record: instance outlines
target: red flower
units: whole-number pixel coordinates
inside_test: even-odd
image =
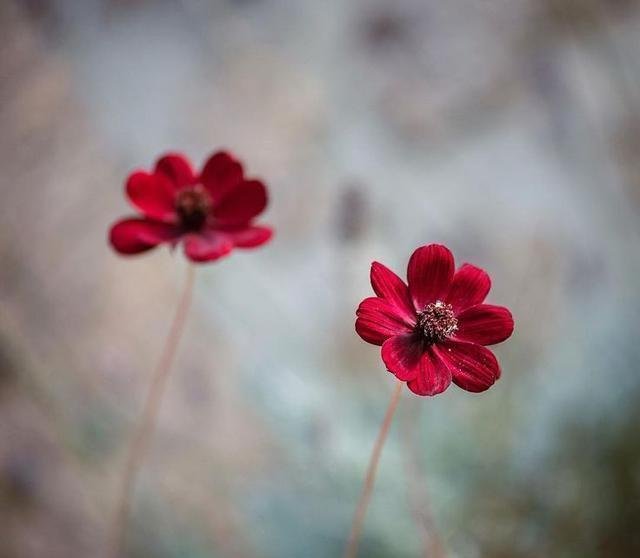
[[[365,299],[357,309],[356,331],[367,342],[382,346],[382,358],[388,370],[400,380],[407,382],[409,389],[419,395],[435,395],[446,390],[451,382],[468,391],[479,392],[486,390],[500,377],[500,367],[494,354],[483,346],[502,342],[512,334],[514,326],[512,315],[507,308],[482,303],[490,290],[491,283],[486,271],[469,264],[463,264],[454,274],[454,257],[445,246],[433,244],[417,248],[410,258],[407,272],[408,286],[393,272],[378,262],[373,262],[371,270],[371,284],[377,296]]]
[[[241,163],[223,150],[210,157],[199,175],[194,172],[189,161],[180,154],[167,154],[158,160],[153,172],[137,171],[130,175],[126,184],[126,193],[131,203],[143,216],[124,219],[115,224],[110,231],[110,241],[115,250],[122,254],[137,254],[149,250],[162,243],[167,243],[174,246],[183,241],[185,255],[194,262],[213,261],[231,252],[233,248],[254,248],[267,242],[272,236],[272,228],[254,225],[253,221],[267,206],[267,192],[264,184],[258,179],[245,179]]]

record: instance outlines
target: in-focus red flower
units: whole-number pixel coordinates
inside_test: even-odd
[[[183,243],[185,255],[193,262],[206,262],[215,260],[228,254],[235,248],[254,248],[267,242],[272,236],[272,228],[253,224],[254,220],[267,206],[267,193],[265,185],[258,179],[245,179],[242,164],[227,152],[219,151],[210,157],[199,174],[195,173],[188,159],[181,154],[171,153],[159,158],[152,173],[141,170],[132,173],[126,183],[126,193],[133,206],[141,213],[140,217],[127,218],[115,223],[110,232],[110,241],[115,250],[122,254],[138,254],[149,250],[162,243],[166,243],[172,246]]]
[[[406,382],[410,390],[419,395],[435,395],[446,390],[452,381],[461,388],[473,392],[481,392],[489,388],[500,376],[500,368],[496,356],[484,346],[502,342],[512,334],[514,326],[512,315],[507,308],[483,303],[490,289],[491,281],[486,271],[469,264],[463,264],[456,272],[452,253],[445,246],[434,244],[417,248],[410,258],[407,272],[408,286],[397,275],[380,263],[374,262],[371,269],[371,284],[377,296],[365,299],[357,310],[356,331],[367,342],[382,346],[381,354],[387,369],[399,379]]]

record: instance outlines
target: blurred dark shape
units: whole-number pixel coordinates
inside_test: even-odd
[[[6,388],[15,382],[17,375],[14,363],[10,355],[8,346],[6,346],[0,337],[0,396],[3,394]]]
[[[36,21],[42,20],[50,16],[52,8],[52,0],[22,0],[22,5],[27,15],[31,20]]]
[[[614,154],[624,174],[628,192],[631,201],[636,207],[640,207],[640,116],[633,115],[627,118],[624,118],[618,126],[613,139],[613,146]]]
[[[354,242],[361,238],[366,228],[367,216],[367,202],[364,190],[361,184],[355,181],[347,184],[338,196],[337,217],[336,229],[338,239],[347,243]]]
[[[570,31],[579,30],[592,30],[601,26],[603,14],[620,17],[624,17],[627,11],[636,8],[639,0],[543,0],[540,4],[545,17],[554,27]]]
[[[558,555],[573,549],[572,555],[600,557],[604,558],[640,556],[640,531],[636,528],[640,522],[640,441],[638,426],[640,422],[640,408],[636,407],[628,414],[621,408],[621,415],[611,420],[612,424],[606,427],[601,423],[579,423],[575,421],[568,422],[562,435],[563,446],[558,448],[553,460],[558,469],[555,473],[557,483],[564,478],[569,479],[575,488],[568,493],[573,495],[551,506],[538,495],[537,508],[547,507],[551,544],[551,555]],[[595,509],[587,508],[595,504]]]
[[[239,6],[243,6],[257,4],[263,2],[263,0],[227,0],[227,2],[231,5]]]
[[[141,5],[146,3],[149,4],[153,4],[147,0],[109,0],[108,3],[109,5],[117,8],[122,7],[122,8],[133,7]]]
[[[15,510],[25,510],[33,504],[36,500],[37,486],[39,474],[37,461],[29,453],[16,453],[10,455],[2,462],[0,462],[0,499],[4,505]]]
[[[568,108],[571,103],[571,96],[562,74],[562,70],[553,50],[537,36],[533,40],[537,46],[532,51],[530,57],[530,69],[529,74],[533,90],[543,103],[546,110],[546,119],[551,141],[555,143],[559,148],[566,148],[570,146],[572,125],[572,113]]]
[[[640,429],[640,410],[637,406],[629,419],[623,422],[613,435],[602,439],[601,457],[595,455],[595,460],[600,461],[600,473],[605,479],[598,479],[598,483],[607,488],[607,496],[602,503],[604,512],[597,533],[600,556],[640,556],[640,500]],[[576,443],[582,443],[583,448],[588,447],[594,438],[600,435],[597,428],[589,429],[584,428]]]
[[[568,269],[565,287],[568,297],[572,297],[577,303],[580,301],[587,301],[589,297],[600,288],[606,288],[608,277],[608,270],[601,257],[597,254],[590,254],[580,253],[577,249],[568,262]]]
[[[532,474],[530,467],[520,473],[504,477],[495,476],[495,467],[504,467],[503,461],[478,472],[462,524],[469,525],[473,540],[477,540],[483,556],[506,558],[536,558],[540,556],[574,556],[584,558],[624,558],[640,556],[640,532],[637,528],[640,517],[640,408],[637,404],[640,393],[640,382],[636,377],[626,388],[626,401],[618,403],[615,409],[583,406],[575,400],[576,409],[582,408],[584,416],[570,413],[558,422],[549,448],[539,455],[535,468],[540,474]],[[631,366],[637,361],[637,348],[632,348],[633,340],[629,339],[610,350],[619,350]],[[615,373],[610,364],[618,361],[607,353],[594,364],[593,373],[610,374]],[[630,314],[636,315],[637,307]]]
[[[369,46],[376,48],[385,48],[395,43],[399,43],[405,40],[409,34],[410,22],[407,16],[391,6],[387,6],[365,18],[363,25],[363,33],[365,41]]]
[[[33,29],[37,29],[38,35],[44,39],[46,43],[55,43],[63,29],[63,22],[61,18],[61,8],[60,4],[54,0],[23,0],[20,4],[21,11],[19,17],[24,18],[24,22],[33,27]],[[17,14],[13,14],[9,13],[5,21],[9,22],[15,18]]]

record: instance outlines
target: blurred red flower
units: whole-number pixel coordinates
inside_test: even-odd
[[[502,342],[512,335],[514,324],[512,316],[508,308],[482,303],[490,290],[491,282],[487,272],[470,264],[464,264],[456,272],[452,253],[445,246],[434,244],[417,248],[410,258],[407,272],[408,286],[397,275],[380,263],[374,262],[371,269],[371,284],[377,296],[365,299],[357,309],[356,332],[367,342],[382,346],[381,354],[387,369],[400,380],[406,382],[410,390],[419,395],[435,395],[446,390],[452,381],[461,388],[473,392],[481,392],[489,388],[500,376],[500,367],[494,354],[483,346]]]
[[[206,262],[215,260],[228,254],[235,248],[254,248],[268,242],[272,236],[272,228],[254,225],[253,221],[267,206],[267,193],[265,185],[258,179],[245,179],[242,164],[227,152],[219,151],[210,157],[199,174],[194,172],[189,161],[182,154],[171,153],[159,158],[152,173],[140,170],[132,173],[126,182],[126,193],[131,203],[143,216],[120,220],[112,227],[110,233],[110,242],[118,253],[130,255],[147,251],[162,243],[166,243],[172,246],[183,243],[185,255],[193,262]]]

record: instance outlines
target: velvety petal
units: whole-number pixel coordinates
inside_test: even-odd
[[[421,362],[424,351],[423,342],[419,337],[412,333],[410,334],[396,335],[388,339],[383,343],[381,353],[382,359],[389,371],[402,381],[410,381],[415,379],[419,375],[421,367]]]
[[[436,350],[451,372],[454,383],[463,389],[472,392],[481,392],[487,390],[500,376],[500,369],[497,359],[491,351],[480,345],[452,340],[448,340],[436,346]]]
[[[423,354],[420,361],[420,367],[419,372],[416,378],[408,382],[408,388],[417,395],[426,396],[432,396],[443,392],[448,388],[451,383],[452,379],[451,373],[448,367],[433,349],[433,347],[429,347]]]
[[[169,180],[163,174],[152,174],[142,171],[138,171],[131,174],[128,179],[126,185],[126,193],[133,205],[149,218],[170,222],[175,221],[176,217],[175,208],[175,198],[172,185]]]
[[[408,382],[409,389],[419,395],[435,395],[447,389],[451,382],[451,374],[448,368],[431,347],[425,347],[423,341],[414,334],[393,336],[382,345],[382,358],[388,370],[394,374],[400,380]]]
[[[415,324],[417,319],[415,310],[411,301],[407,285],[393,272],[381,263],[377,262],[372,262],[370,277],[373,289],[376,294],[396,307],[409,323]]]
[[[231,237],[235,246],[241,248],[254,248],[266,243],[272,238],[273,232],[271,228],[263,226],[248,226],[238,230],[226,231]]]
[[[480,304],[469,308],[460,313],[457,317],[458,323],[458,328],[454,338],[483,345],[490,345],[502,342],[512,335],[514,327],[514,322],[510,311],[504,307],[486,304]]]
[[[188,159],[184,155],[177,153],[168,153],[157,161],[155,169],[156,173],[165,176],[169,179],[175,190],[191,185],[195,184],[197,178]]]
[[[216,260],[230,253],[234,246],[231,236],[223,232],[211,231],[207,231],[199,234],[195,233],[187,235],[184,240],[184,251],[187,258],[194,262],[207,262]]]
[[[414,251],[409,261],[407,273],[409,290],[417,311],[422,311],[427,304],[444,299],[449,290],[454,273],[454,258],[450,251],[443,245],[433,244],[421,247]]]
[[[239,224],[248,222],[263,211],[267,204],[267,192],[263,182],[256,180],[250,180],[242,182],[234,188],[227,194],[223,198],[217,205],[214,205],[213,214],[217,222],[225,224]]]
[[[487,273],[483,270],[473,265],[465,263],[455,272],[451,286],[445,300],[448,303],[452,305],[453,309],[456,314],[469,307],[482,303],[488,294],[491,287],[491,280]]]
[[[371,297],[362,301],[356,312],[357,318],[355,327],[358,334],[366,341],[373,344],[380,345],[390,337],[401,334],[409,333],[412,329],[405,321],[403,316],[399,315],[396,307],[392,305],[383,299],[375,297]]]
[[[220,201],[226,194],[243,181],[243,169],[241,163],[228,153],[220,150],[208,159],[204,166],[200,176],[200,181],[209,192],[214,204]]]
[[[110,241],[114,249],[122,254],[137,254],[148,250],[163,242],[172,242],[179,238],[180,232],[176,226],[151,220],[131,218],[120,221],[113,226],[110,231]]]

